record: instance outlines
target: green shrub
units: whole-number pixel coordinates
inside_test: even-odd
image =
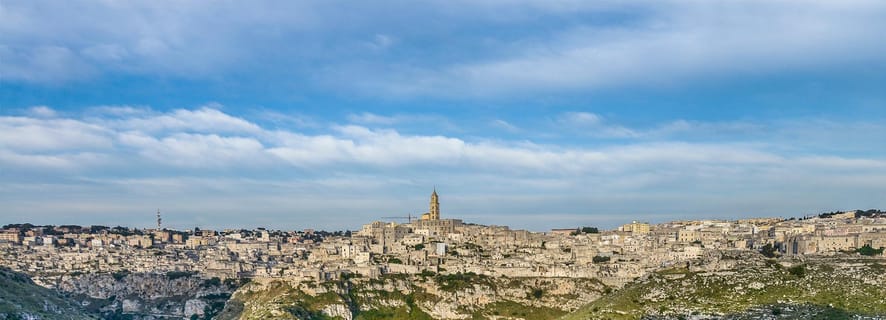
[[[176,280],[174,279],[189,277],[196,274],[195,272],[185,271],[170,271],[166,273],[167,278],[170,280]]]
[[[771,314],[775,316],[781,315],[782,313],[782,312],[781,308],[777,307],[773,307],[771,310]]]
[[[531,296],[536,299],[541,299],[544,294],[544,292],[543,290],[539,288],[532,289]]]
[[[118,271],[111,274],[114,279],[118,281],[122,280],[124,278],[130,274],[130,271],[129,271],[125,269],[124,270]]]
[[[804,265],[798,265],[788,268],[788,272],[793,275],[798,277],[802,277],[805,276],[806,272],[806,266]]]
[[[599,229],[595,227],[582,227],[581,231],[583,232],[581,233],[587,233],[594,234],[599,233]]]
[[[857,249],[856,252],[857,252],[862,255],[869,256],[882,255],[884,248],[874,249],[869,245],[867,244],[862,247]]]
[[[204,280],[202,284],[203,287],[207,287],[220,286],[221,284],[221,279],[217,277],[212,277],[214,278]]]
[[[766,244],[766,245],[760,248],[760,253],[769,258],[773,258],[776,257],[777,253],[777,249],[771,244]]]

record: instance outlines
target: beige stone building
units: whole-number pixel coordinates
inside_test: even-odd
[[[5,241],[17,244],[21,242],[21,238],[20,234],[16,231],[12,232],[6,232],[0,233],[0,241]]]
[[[454,233],[463,226],[463,221],[458,219],[440,219],[440,212],[439,197],[435,188],[431,195],[429,205],[429,212],[422,214],[421,219],[419,220],[413,221],[408,225],[417,233],[419,233],[429,237],[445,237],[450,234]]]
[[[435,188],[431,195],[430,199],[429,208],[429,212],[425,213],[421,215],[421,220],[425,221],[430,220],[439,220],[440,216],[439,199]]]
[[[630,232],[634,234],[648,234],[650,231],[650,224],[636,221],[632,221],[631,223],[620,226],[618,230],[624,232]]]

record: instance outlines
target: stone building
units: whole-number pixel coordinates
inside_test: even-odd
[[[444,237],[455,232],[463,226],[463,221],[458,219],[440,219],[440,213],[439,198],[435,188],[431,195],[429,205],[429,212],[422,215],[420,220],[413,221],[409,224],[415,233],[419,233],[431,237]]]
[[[429,212],[425,213],[421,215],[421,220],[425,221],[430,220],[440,220],[440,214],[439,201],[437,193],[435,187],[430,198],[429,208]]]
[[[648,234],[650,231],[650,224],[636,221],[632,221],[630,224],[626,224],[619,227],[619,231],[626,232],[630,232],[634,234]]]

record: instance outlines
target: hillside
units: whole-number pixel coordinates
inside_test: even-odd
[[[494,278],[473,274],[427,275],[388,275],[379,280],[357,278],[325,283],[301,282],[293,283],[285,281],[254,282],[240,288],[228,302],[224,310],[216,319],[226,320],[237,319],[464,319],[555,319],[599,297],[606,287],[597,281],[588,279],[544,278]]]
[[[49,283],[67,294],[68,299],[80,304],[88,311],[109,319],[209,319],[223,308],[225,302],[238,285],[233,281],[222,281],[218,279],[204,279],[190,272],[144,273],[116,272],[114,273],[97,273],[77,275],[68,275],[57,278],[35,278],[37,282]]]
[[[759,258],[743,262],[735,269],[712,272],[691,271],[687,269],[670,269],[661,271],[628,285],[624,288],[593,302],[561,319],[680,319],[710,317],[721,319],[849,319],[855,316],[869,316],[876,320],[886,315],[886,288],[882,285],[886,279],[886,267],[874,260],[854,258],[803,260],[767,260]]]
[[[364,278],[357,275],[340,280],[318,283],[279,279],[258,279],[239,287],[215,319],[223,320],[246,319],[513,319],[539,320],[554,319],[807,319],[883,319],[886,312],[886,270],[882,260],[850,256],[796,259],[789,258],[769,259],[754,254],[735,258],[721,257],[734,263],[718,264],[731,267],[713,270],[708,266],[699,265],[661,270],[615,291],[594,279],[490,277],[471,273],[441,274],[428,273],[416,275],[389,274],[379,279]],[[87,291],[62,296],[55,291],[38,286],[27,275],[0,268],[0,319],[98,319],[95,315],[76,303]],[[131,295],[119,288],[136,288],[134,283],[124,286],[118,281],[135,281],[144,285],[148,280],[130,274],[115,281],[99,278],[84,278],[66,285],[68,290],[93,282],[90,290],[101,290],[100,295]],[[221,292],[220,284],[187,286],[193,280],[184,277],[174,279],[177,288],[193,287],[204,295]],[[162,305],[178,310],[180,305],[164,298]],[[165,291],[163,283],[139,288]],[[120,314],[103,314],[112,318]]]
[[[64,298],[55,291],[38,286],[26,275],[12,271],[6,268],[0,267],[0,319],[65,320],[97,319],[75,304]]]

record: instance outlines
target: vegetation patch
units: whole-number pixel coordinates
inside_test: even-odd
[[[98,319],[94,315],[88,312],[81,307],[68,301],[56,292],[36,285],[27,275],[13,271],[5,267],[0,267],[0,319],[69,319],[73,320]]]
[[[197,274],[196,272],[188,271],[170,271],[166,273],[166,277],[170,280],[174,280],[176,279],[189,277],[193,276]]]
[[[112,277],[117,281],[120,281],[130,274],[130,271],[125,269],[123,270],[122,270],[111,273]]]
[[[871,246],[867,244],[856,250],[858,253],[865,256],[878,256],[883,254],[884,248],[880,248],[876,249],[872,248]]]
[[[477,311],[472,314],[472,319],[488,319],[497,317],[507,319],[543,320],[554,319],[563,316],[566,312],[558,309],[547,307],[539,307],[529,306],[516,302],[508,300],[504,300],[486,305],[483,309]]]
[[[482,284],[491,285],[491,281],[487,276],[478,274],[471,272],[463,273],[459,273],[443,275],[438,275],[435,279],[441,290],[452,292],[463,290],[468,288],[472,288],[475,284]]]
[[[875,271],[875,267],[867,268],[842,268],[823,262],[808,262],[787,268],[759,267],[752,265],[739,267],[727,273],[699,273],[677,268],[659,271],[642,280],[636,281],[583,307],[574,313],[567,315],[562,319],[669,319],[690,318],[694,315],[732,315],[724,319],[752,319],[773,317],[774,313],[791,314],[787,318],[777,315],[781,319],[844,319],[838,315],[886,316],[886,287],[877,284],[883,280],[883,274]],[[677,278],[668,276],[682,272],[685,276]],[[748,314],[757,315],[750,317],[742,316]],[[799,309],[808,310],[797,313]],[[773,265],[781,265],[773,261]]]

